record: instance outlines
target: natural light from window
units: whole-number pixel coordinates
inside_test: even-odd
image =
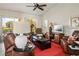
[[[11,18],[3,17],[2,20],[2,25],[3,33],[12,32],[13,30],[13,22],[18,22],[20,20],[17,18]]]

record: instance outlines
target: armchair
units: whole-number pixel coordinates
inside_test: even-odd
[[[72,36],[64,36],[63,39],[62,38],[60,44],[64,51],[65,52],[70,54],[68,47],[68,45],[73,45],[74,43],[74,41],[79,40],[79,39],[76,38],[79,38],[79,31],[74,31],[72,34]]]
[[[4,42],[5,50],[5,56],[27,56],[31,55],[31,53],[25,52],[19,52],[14,50],[15,46],[15,40],[16,36],[12,33],[8,33],[4,38]]]
[[[7,37],[4,37],[4,41],[5,51],[5,56],[12,56],[13,54],[13,48],[15,44],[14,45],[15,35],[13,33],[9,33],[5,36]]]

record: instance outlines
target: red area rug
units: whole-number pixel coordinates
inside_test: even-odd
[[[51,48],[49,48],[45,50],[43,50],[43,51],[36,47],[34,50],[34,55],[37,56],[67,56],[67,53],[66,55],[60,45],[53,42],[51,42]]]

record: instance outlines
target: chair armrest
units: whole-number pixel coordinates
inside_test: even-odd
[[[66,40],[62,39],[61,40],[60,44],[64,51],[64,52],[68,53],[68,44]]]

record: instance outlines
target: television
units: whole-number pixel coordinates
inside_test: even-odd
[[[63,33],[64,32],[64,28],[63,25],[54,25],[54,27],[53,32],[58,33]]]

